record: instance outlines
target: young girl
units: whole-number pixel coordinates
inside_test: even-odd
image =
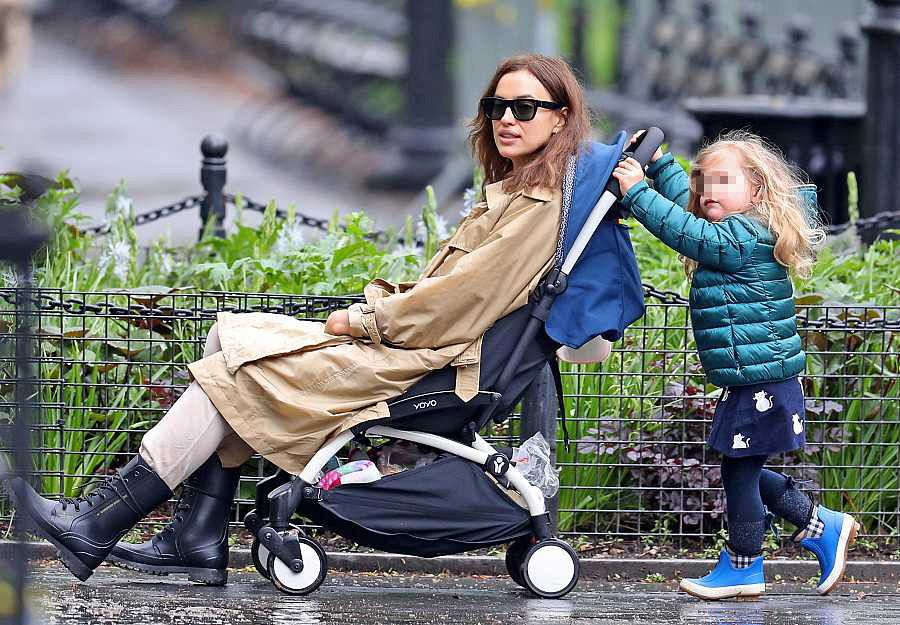
[[[805,404],[799,377],[806,364],[797,330],[789,269],[804,277],[811,272],[814,248],[825,238],[822,230],[813,226],[798,188],[803,186],[798,174],[776,149],[754,134],[738,131],[727,133],[698,153],[689,186],[686,174],[670,155],[656,151],[647,172],[657,190],[648,187],[641,167],[633,158],[620,162],[614,172],[624,194],[622,202],[649,231],[684,257],[685,270],[691,281],[689,300],[693,331],[702,365],[710,382],[722,388],[707,444],[722,454],[722,478],[726,495],[729,541],[713,571],[700,579],[682,579],[682,590],[706,600],[759,595],[765,590],[761,550],[766,524],[766,509],[798,527],[792,539],[816,555],[822,568],[818,592],[826,595],[843,577],[847,550],[859,529],[853,517],[815,505],[786,476],[763,468],[768,456],[801,448],[805,445]]]

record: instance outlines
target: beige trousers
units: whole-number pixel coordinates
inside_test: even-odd
[[[198,384],[193,382],[158,423],[142,437],[139,454],[172,490],[195,471],[214,453],[218,453],[224,468],[240,466],[256,452],[234,432]],[[207,336],[203,357],[222,350],[215,323]]]

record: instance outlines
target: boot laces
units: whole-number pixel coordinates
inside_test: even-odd
[[[172,518],[170,521],[155,538],[160,539],[164,534],[174,532],[177,526],[184,522],[184,513],[188,512],[192,506],[196,490],[191,484],[183,484],[182,491],[174,509]]]
[[[96,502],[92,501],[95,496],[101,503],[107,499],[107,492],[118,496],[118,492],[115,488],[114,481],[121,478],[117,474],[98,482],[91,482],[85,485],[84,490],[96,483],[96,487],[85,494],[75,497],[60,497],[59,501],[64,512],[70,504],[75,507],[76,512],[80,512],[80,506],[85,503],[90,507],[94,506]]]

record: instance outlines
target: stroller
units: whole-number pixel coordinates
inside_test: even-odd
[[[617,181],[609,175],[617,159],[632,155],[644,165],[664,139],[660,129],[651,128],[623,151],[625,133],[620,133],[614,150],[600,180],[580,177],[581,190],[590,185],[585,223],[573,236],[566,236],[566,212],[577,176],[574,156],[564,182],[563,217],[557,259],[561,259],[562,239],[571,243],[565,256],[542,280],[528,304],[498,320],[483,337],[480,389],[476,396],[466,403],[455,394],[455,372],[451,366],[430,373],[389,403],[389,418],[362,423],[330,440],[318,450],[298,477],[280,471],[258,483],[254,508],[243,521],[255,537],[250,553],[257,570],[280,590],[290,595],[304,595],[316,590],[326,577],[327,557],[320,544],[290,523],[295,513],[362,545],[395,553],[428,557],[451,554],[509,543],[505,563],[512,580],[542,598],[564,597],[577,583],[580,567],[576,552],[566,543],[554,537],[542,490],[528,482],[506,453],[493,447],[478,433],[491,422],[504,423],[533,380],[549,364],[556,365],[556,350],[561,346],[545,329],[555,299],[566,290],[572,270],[620,194]],[[330,459],[353,440],[365,445],[372,437],[411,442],[438,453],[435,462],[363,484],[349,484],[327,491],[317,485],[316,477]],[[562,407],[562,391],[556,366],[557,397]],[[628,324],[644,312],[641,300],[640,312],[624,320]],[[615,236],[627,238],[627,233],[615,232]]]

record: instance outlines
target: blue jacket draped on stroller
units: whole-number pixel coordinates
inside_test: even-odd
[[[245,525],[256,536],[251,553],[258,570],[284,592],[305,595],[321,585],[327,570],[327,557],[317,542],[291,526],[290,517],[298,513],[360,544],[397,553],[431,557],[510,543],[505,562],[513,580],[542,597],[562,597],[574,587],[580,573],[577,555],[566,543],[553,537],[542,491],[528,482],[503,451],[494,448],[478,434],[491,421],[503,423],[534,379],[549,363],[556,366],[556,349],[562,345],[577,348],[598,335],[612,341],[620,338],[626,326],[643,315],[643,292],[627,229],[619,223],[619,210],[611,210],[620,193],[611,173],[622,153],[626,134],[620,133],[612,145],[592,143],[568,163],[563,186],[563,208],[556,262],[527,305],[498,320],[483,337],[480,388],[475,398],[463,403],[454,391],[455,372],[448,368],[432,372],[389,404],[391,416],[383,421],[364,423],[323,445],[298,477],[280,472],[257,485],[256,508],[245,517]],[[352,439],[367,442],[369,437],[411,441],[439,453],[435,462],[365,484],[350,484],[328,492],[316,486],[316,474]],[[649,129],[638,145],[626,149],[644,164],[663,140],[659,129]]]

